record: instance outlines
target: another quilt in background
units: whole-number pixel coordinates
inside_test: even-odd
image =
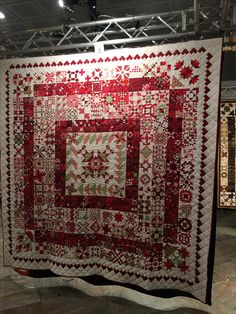
[[[190,293],[204,302],[209,300],[209,287],[212,268],[208,262],[211,232],[213,188],[216,144],[217,112],[221,50],[221,39],[208,40],[142,48],[110,51],[100,54],[90,54],[26,59],[1,62],[1,75],[2,79],[1,98],[2,139],[3,204],[5,264],[26,269],[49,269],[58,274],[72,276],[85,276],[97,274],[114,281],[138,285],[146,290],[159,289],[176,289]]]
[[[226,208],[229,207],[236,208],[236,102],[228,102],[224,103],[221,103],[220,110],[220,141],[219,164],[219,170],[218,193],[218,206]]]

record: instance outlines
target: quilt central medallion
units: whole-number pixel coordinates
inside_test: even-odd
[[[127,140],[127,132],[102,132],[98,133],[68,133],[66,152],[66,195],[76,195],[121,197],[125,198],[126,174],[126,162]]]
[[[117,119],[102,119],[90,120],[58,121],[56,127],[56,148],[55,153],[57,164],[55,172],[56,185],[57,189],[56,202],[57,206],[73,207],[86,201],[86,204],[93,206],[98,203],[106,208],[124,210],[130,210],[135,199],[138,194],[138,174],[140,130],[140,123],[138,119],[131,119],[127,125],[123,120]],[[124,209],[122,205],[121,204],[125,205]]]

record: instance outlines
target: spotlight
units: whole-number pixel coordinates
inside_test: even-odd
[[[0,11],[0,19],[5,19],[5,17],[4,13]]]
[[[59,0],[58,2],[59,6],[63,8],[64,7],[70,8],[70,7],[75,5],[78,4],[78,0]]]
[[[63,0],[59,0],[58,2],[59,6],[63,8],[64,6],[64,1]]]

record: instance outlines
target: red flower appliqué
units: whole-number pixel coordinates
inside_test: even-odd
[[[191,83],[189,84],[194,84],[199,80],[199,76],[197,75],[193,77],[192,77],[189,82]]]
[[[183,67],[180,72],[181,77],[184,79],[188,79],[193,74],[193,70],[188,66],[184,67]]]
[[[181,271],[181,272],[185,272],[189,270],[189,266],[184,263],[183,263],[178,266]]]
[[[183,65],[183,61],[178,61],[175,65],[175,70],[176,70],[180,69]]]
[[[191,63],[194,68],[199,68],[200,66],[200,62],[199,61],[195,59],[196,60],[191,60]]]
[[[186,248],[183,248],[179,249],[179,252],[183,258],[185,258],[189,256],[189,253]]]
[[[195,84],[197,83],[199,79],[199,75],[194,75],[195,73],[194,74],[195,69],[200,68],[200,63],[197,59],[193,59],[192,61],[191,59],[191,65],[185,65],[187,64],[183,62],[185,61],[180,61],[176,62],[175,67],[174,65],[175,70],[179,70],[179,74],[182,79],[189,79],[189,84]]]

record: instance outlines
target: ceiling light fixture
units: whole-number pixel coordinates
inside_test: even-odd
[[[5,17],[4,13],[0,11],[0,19],[5,19]]]
[[[63,0],[59,0],[58,2],[59,6],[63,8],[64,6],[64,1]]]
[[[63,8],[64,7],[71,7],[75,5],[79,4],[78,1],[79,0],[58,0],[58,2],[59,6]]]

